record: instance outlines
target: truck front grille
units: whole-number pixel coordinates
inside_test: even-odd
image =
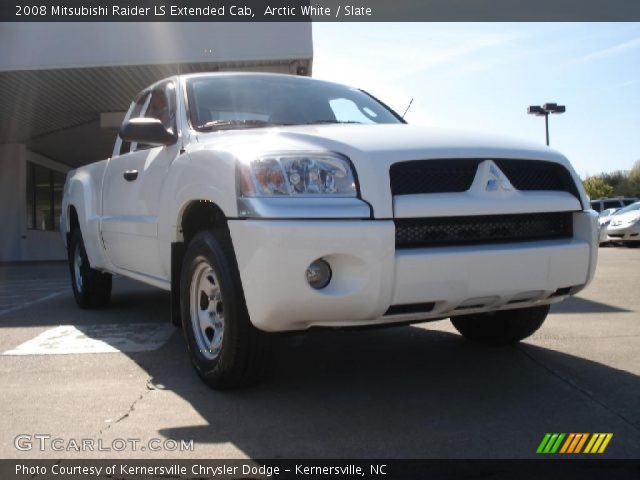
[[[423,160],[400,162],[392,165],[390,169],[390,180],[392,195],[400,195],[431,193],[441,193],[464,192],[470,188],[475,177],[478,166],[484,159],[442,159],[440,160]],[[565,191],[579,198],[575,184],[568,170],[561,165],[553,162],[532,160],[492,159],[497,166],[508,177],[515,189],[529,191],[535,190],[544,191]]]
[[[569,238],[573,236],[572,212],[554,212],[548,213],[498,215],[478,216],[421,218],[395,219],[395,237],[396,249],[417,248],[424,247],[498,243]]]

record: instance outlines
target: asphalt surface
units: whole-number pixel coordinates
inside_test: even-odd
[[[112,306],[102,311],[81,311],[74,305],[65,264],[0,266],[0,414],[3,420],[0,436],[0,458],[366,458],[532,458],[545,432],[611,432],[614,436],[601,458],[640,458],[640,249],[601,248],[596,280],[575,298],[554,307],[542,330],[518,346],[501,349],[484,348],[464,341],[447,321],[367,331],[325,331],[279,337],[271,374],[258,386],[235,392],[215,392],[201,383],[189,363],[181,332],[169,325],[169,294],[120,278],[115,279]],[[14,445],[16,436],[42,434],[61,439],[65,451],[39,450],[39,441],[32,441],[32,450],[20,451]],[[136,450],[75,452],[72,441],[101,440],[102,448],[113,448],[115,439],[138,442]],[[144,446],[154,439],[194,442],[192,451],[152,451]]]

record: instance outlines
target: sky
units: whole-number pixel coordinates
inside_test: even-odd
[[[527,106],[553,102],[566,106],[566,114],[550,116],[550,144],[569,158],[579,175],[584,176],[618,170],[628,170],[640,156],[640,23],[319,23],[313,23],[314,62],[312,76],[365,89],[402,114],[413,97],[413,103],[405,118],[410,123],[462,130],[499,134],[545,143],[544,118],[525,114]]]

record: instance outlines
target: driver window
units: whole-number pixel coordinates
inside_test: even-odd
[[[131,118],[137,118],[141,116],[141,113],[145,107],[149,98],[149,92],[141,92],[138,96],[134,102],[130,105],[129,111],[125,117],[125,121]],[[127,153],[131,151],[131,143],[123,140],[121,143],[119,151],[120,155]]]
[[[168,82],[158,86],[149,92],[144,98],[141,109],[136,116],[132,115],[132,118],[136,117],[153,118],[159,119],[166,128],[176,132],[176,111],[175,86],[173,82]],[[133,144],[132,151],[151,148],[151,145],[141,144]]]
[[[167,90],[169,90],[168,85],[160,88],[152,90],[148,107],[144,115],[145,118],[155,118],[161,120],[165,128],[175,130],[175,109],[171,108],[169,97]]]

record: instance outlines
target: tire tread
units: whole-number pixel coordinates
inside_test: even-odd
[[[541,327],[549,311],[550,305],[543,305],[520,309],[497,311],[499,312],[465,315],[451,318],[452,323],[462,336],[469,340],[485,345],[498,347],[514,344],[532,335]]]
[[[183,263],[181,275],[181,303],[183,330],[191,355],[192,362],[200,377],[210,386],[217,389],[232,389],[250,385],[257,380],[265,363],[265,347],[268,335],[253,326],[249,318],[236,259],[230,236],[227,230],[222,228],[216,228],[198,233],[190,242]],[[225,339],[230,332],[235,331],[233,337],[225,346],[223,342],[223,350],[216,360],[205,360],[194,351],[197,347],[191,344],[191,332],[189,302],[190,266],[197,256],[206,255],[205,250],[209,250],[211,255],[215,257],[220,264],[222,272],[216,272],[222,283],[228,282],[226,288],[227,292],[231,291],[235,304],[234,315],[228,316],[229,298],[225,299],[225,322],[233,320],[235,325],[225,325]],[[221,280],[220,276],[226,275],[227,279]]]
[[[85,249],[82,235],[80,229],[76,228],[71,233],[69,238],[68,257],[73,292],[76,302],[80,308],[87,309],[94,309],[106,307],[110,302],[112,287],[112,275],[95,269],[91,268]],[[80,242],[81,252],[83,259],[83,288],[81,292],[77,291],[75,284],[73,263],[75,247]]]

